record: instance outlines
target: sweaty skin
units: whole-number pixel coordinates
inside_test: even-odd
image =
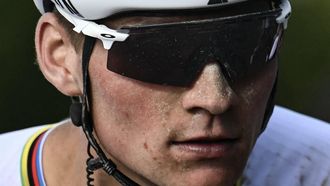
[[[214,63],[207,65],[193,86],[189,88],[171,87],[149,84],[130,79],[111,72],[106,69],[106,51],[98,44],[93,54],[90,69],[93,98],[93,115],[96,133],[103,147],[112,159],[116,161],[121,169],[142,185],[233,185],[240,175],[248,155],[252,148],[259,133],[265,110],[266,104],[276,76],[276,63],[271,64],[263,71],[244,81],[230,87],[221,73],[220,67]],[[202,148],[190,144],[178,146],[172,143],[190,141],[199,137],[200,142],[209,138],[225,138],[236,139],[233,144],[213,150]],[[204,151],[210,152],[216,155],[209,157]]]
[[[205,66],[196,81],[189,87],[164,86],[146,83],[125,77],[112,72],[107,69],[107,52],[98,40],[92,54],[89,67],[92,99],[91,105],[96,137],[107,156],[113,160],[121,171],[141,185],[189,185],[193,186],[212,185],[234,185],[242,172],[249,154],[259,134],[264,117],[266,105],[275,81],[277,69],[277,62],[270,63],[261,71],[237,82],[228,83],[221,71],[219,65],[211,61]],[[48,185],[82,185],[86,184],[85,162],[87,158],[86,148],[87,144],[85,137],[80,128],[75,128],[71,123],[59,127],[50,135],[45,144],[44,163],[45,177]],[[60,42],[56,42],[52,49],[59,46],[54,59],[63,60],[62,53],[70,57],[70,63],[60,65],[72,65],[74,70],[68,76],[66,71],[61,71],[61,76],[70,79],[75,79],[77,86],[81,88],[81,72],[80,68],[81,51],[76,51],[72,45],[70,50],[64,50]],[[119,185],[111,176],[106,175],[102,170],[97,170],[93,176],[95,180],[95,185]],[[53,82],[51,78],[46,78],[51,82],[61,91],[67,95],[77,95],[77,89],[66,90],[66,84]],[[49,25],[40,24],[45,33],[50,32]],[[39,56],[39,60],[49,60]],[[40,65],[46,77],[44,67]],[[49,40],[47,33],[44,38]]]

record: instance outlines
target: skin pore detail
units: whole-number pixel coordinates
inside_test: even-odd
[[[209,185],[205,180],[205,176],[210,181],[225,185],[239,177],[240,171],[244,167],[246,159],[254,144],[259,132],[264,115],[265,103],[269,96],[276,73],[275,65],[271,65],[262,72],[239,84],[230,85],[221,73],[220,66],[211,63],[205,66],[199,77],[191,87],[180,87],[164,86],[140,82],[114,73],[106,69],[106,53],[99,42],[95,47],[90,66],[90,71],[93,102],[93,115],[96,133],[103,148],[123,172],[142,185],[179,185],[183,183],[195,184],[188,182],[192,177],[196,178],[198,185]],[[220,158],[198,158],[189,150],[182,150],[181,146],[172,144],[180,143],[184,144],[200,136],[224,136],[237,139],[235,144],[227,154]],[[247,90],[255,92],[246,97],[242,96],[246,93]],[[145,164],[149,165],[146,169]]]
[[[220,65],[211,61],[202,67],[200,74],[190,87],[168,86],[146,83],[119,75],[107,69],[108,51],[104,49],[100,41],[97,41],[92,54],[89,67],[91,94],[92,116],[94,124],[94,131],[100,145],[106,154],[117,166],[120,171],[141,185],[233,185],[240,176],[245,165],[248,156],[258,136],[263,119],[267,101],[276,75],[276,67],[270,65],[260,73],[253,75],[245,80],[234,83],[228,82],[222,73]],[[140,24],[159,23],[163,21],[178,21],[177,17],[167,19],[150,17],[144,18],[142,23],[137,19],[126,20],[120,23],[119,27],[124,27],[134,22]],[[94,176],[97,184],[104,185],[117,185],[113,178],[98,169]],[[244,97],[245,92],[251,92],[248,96]],[[179,21],[186,20],[181,16]]]
[[[278,52],[291,12],[290,0],[274,1],[254,0],[212,1],[178,2],[174,0],[164,2],[104,1],[93,2],[74,0],[68,4],[61,1],[33,0],[42,15],[36,28],[35,41],[38,64],[46,79],[66,96],[71,96],[70,119],[51,126],[39,126],[48,131],[39,135],[41,128],[37,127],[15,133],[4,134],[4,146],[10,146],[10,151],[4,151],[5,158],[9,163],[2,166],[5,171],[5,181],[11,183],[11,178],[16,177],[15,183],[22,181],[24,185],[41,185],[44,181],[48,186],[75,185],[115,186],[125,185],[162,186],[222,186],[245,185],[289,185],[298,178],[303,166],[308,171],[317,168],[324,176],[328,170],[319,165],[317,160],[326,158],[328,152],[322,151],[328,131],[318,139],[298,138],[307,134],[314,137],[323,130],[320,122],[276,105],[274,100],[278,70]],[[18,154],[7,139],[15,139],[14,144],[24,145],[23,154]],[[318,178],[319,182],[314,182],[315,174],[304,177],[304,183],[324,183],[324,177]],[[291,158],[304,160],[308,156],[309,163],[287,164],[284,160]],[[16,169],[9,170],[10,163],[14,165],[21,162],[21,176]],[[294,148],[303,144],[316,148]],[[282,172],[283,167],[294,171]],[[36,139],[28,138],[30,131]],[[24,150],[31,143],[30,151]],[[26,162],[28,171],[24,172]]]
[[[233,84],[228,83],[221,71],[220,66],[215,63],[210,63],[205,66],[192,86],[186,87],[165,86],[146,83],[119,75],[110,71],[106,68],[107,58],[107,52],[103,47],[100,41],[98,41],[92,54],[89,69],[91,81],[92,113],[94,124],[95,133],[100,144],[106,153],[108,158],[112,159],[123,173],[141,185],[212,185],[233,185],[241,174],[248,156],[260,131],[266,105],[276,74],[276,65],[270,65],[261,72],[243,81]],[[101,170],[97,170],[94,176],[96,185],[118,185],[113,179]],[[211,149],[212,158],[198,155],[205,151],[203,145],[209,143],[208,138],[214,140],[215,151]],[[253,89],[255,93],[243,98],[247,87]],[[85,162],[86,158],[84,155],[80,161]],[[222,139],[230,142],[226,144]]]

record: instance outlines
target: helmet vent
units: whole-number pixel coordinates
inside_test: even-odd
[[[48,0],[44,0],[42,1],[44,12],[52,12],[54,8],[54,4],[50,1]]]
[[[59,0],[55,0],[55,3],[61,7],[63,10],[64,8],[64,7],[60,1]]]
[[[64,9],[64,6],[71,14],[81,17],[83,17],[77,10],[73,5],[70,0],[55,0],[56,4],[57,4],[62,8]]]
[[[227,3],[228,3],[228,0],[209,0],[208,5],[220,4]]]

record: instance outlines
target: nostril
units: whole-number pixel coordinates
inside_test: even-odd
[[[188,109],[188,113],[189,112],[193,114],[197,114],[201,112],[201,108],[195,107]]]

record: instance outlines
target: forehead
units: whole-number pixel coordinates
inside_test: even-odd
[[[224,17],[255,12],[268,10],[274,7],[273,3],[269,0],[253,0],[245,2],[236,4],[223,7],[211,8],[206,9],[184,10],[158,11],[143,11],[127,12],[116,14],[108,18],[101,21],[111,28],[116,29],[123,28],[121,27],[138,26],[166,23],[180,22],[193,20],[206,19],[217,17]]]

